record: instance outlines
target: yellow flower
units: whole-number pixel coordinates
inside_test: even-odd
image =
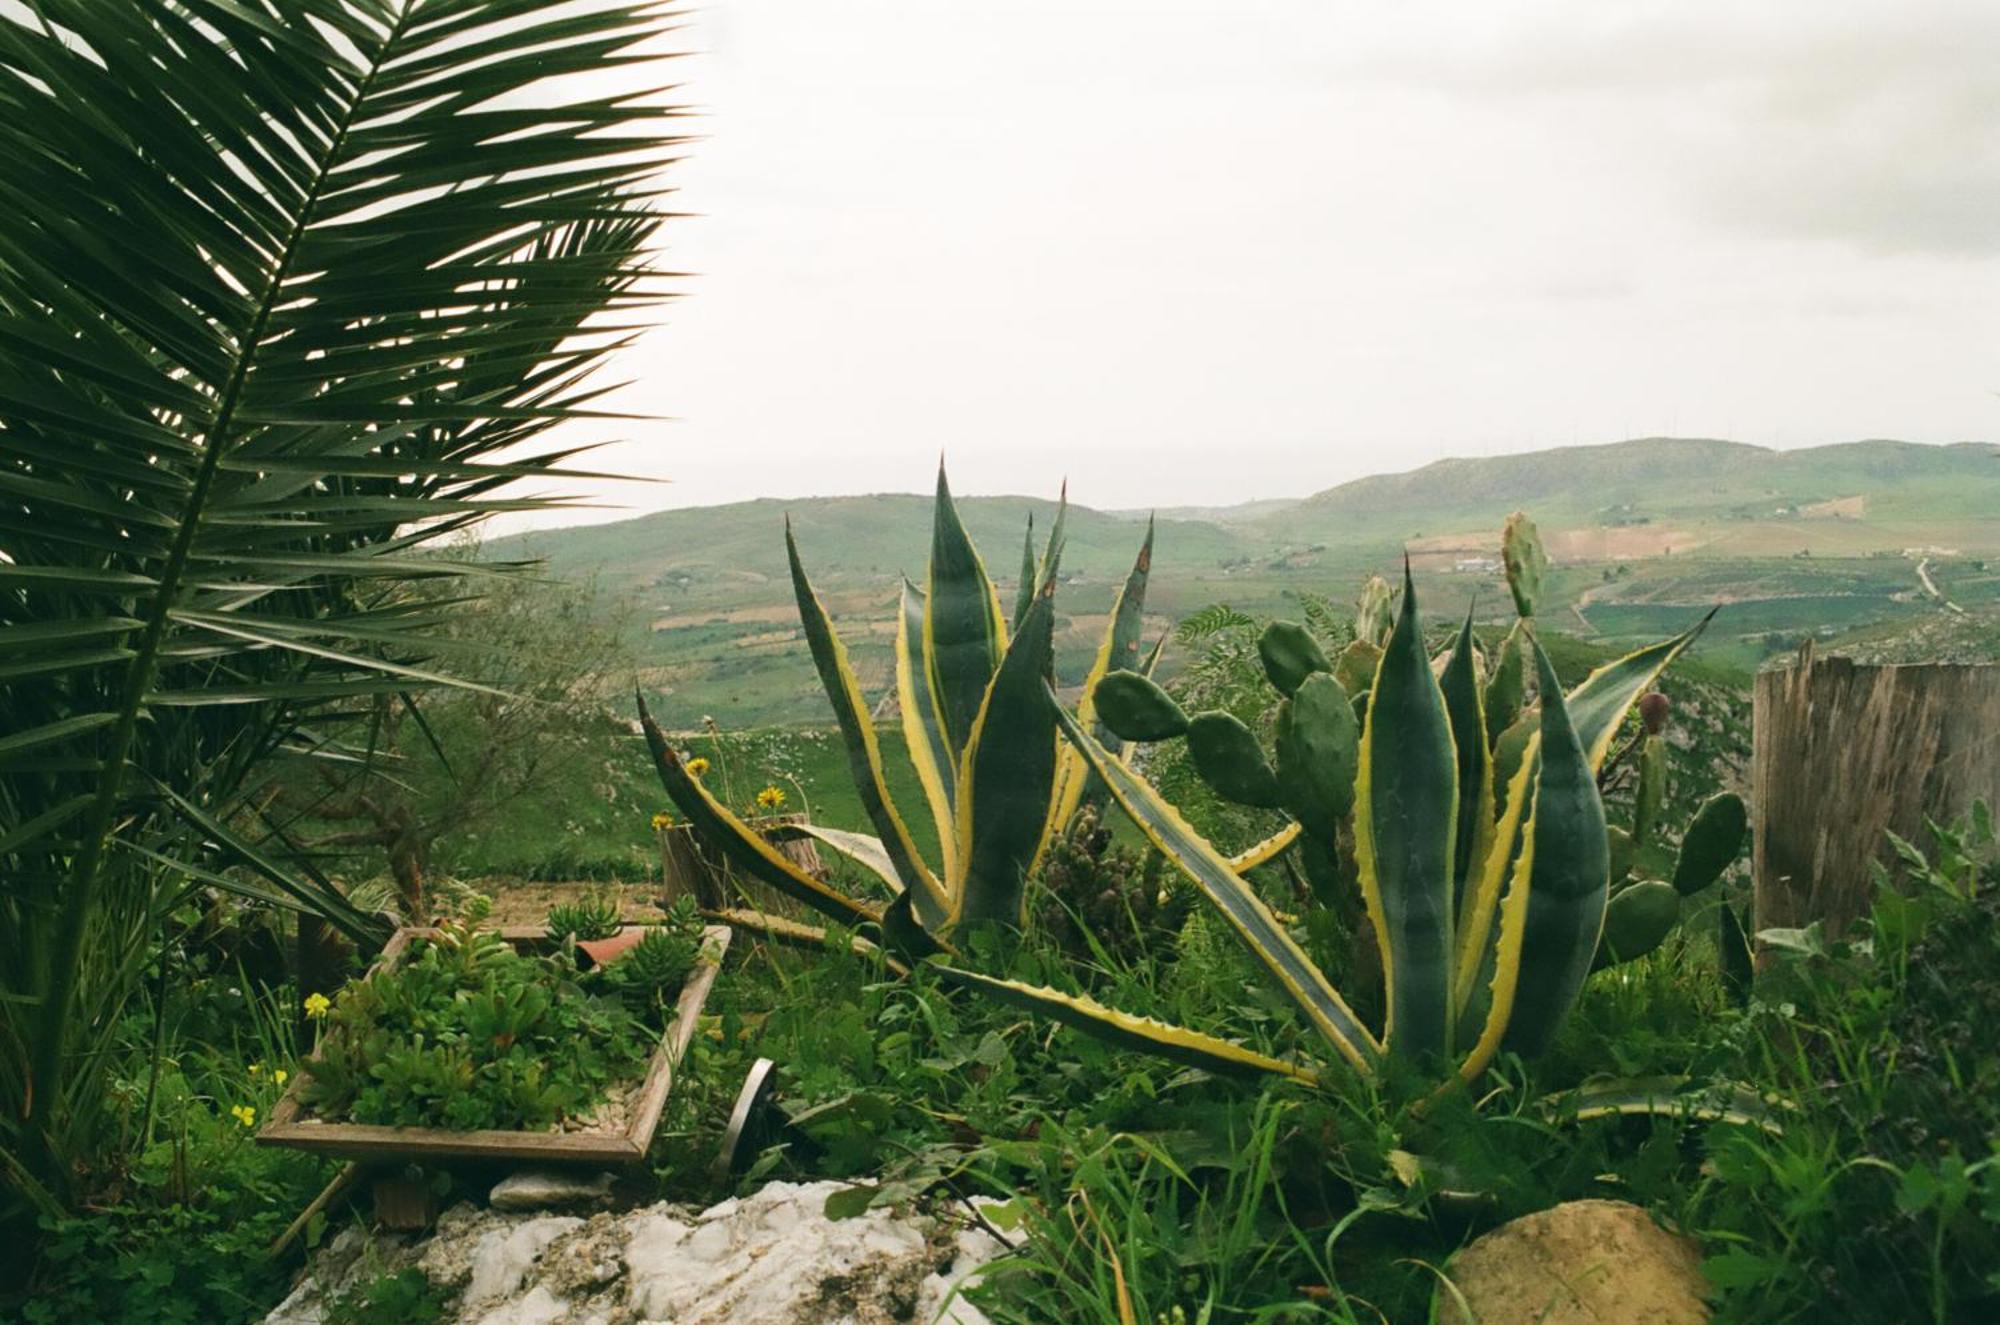
[[[288,1079],[288,1072],[283,1068],[277,1069],[273,1072],[273,1080],[276,1085],[283,1086]]]
[[[787,799],[784,791],[775,785],[765,787],[757,793],[756,802],[759,807],[775,810],[783,806]]]
[[[247,1105],[238,1105],[232,1107],[229,1112],[234,1119],[243,1127],[248,1128],[254,1126],[256,1117],[256,1111],[254,1107]]]
[[[688,760],[685,765],[686,770],[691,777],[700,778],[708,771],[710,764],[707,758],[698,756]]]
[[[316,1019],[324,1018],[330,1010],[331,1002],[324,994],[315,992],[307,997],[304,1001],[304,1011],[309,1018]]]
[[[262,1063],[250,1063],[247,1070],[248,1075],[254,1078],[260,1076],[264,1070]]]
[[[661,831],[673,826],[675,822],[674,816],[670,812],[660,811],[651,816],[651,826],[654,831]]]

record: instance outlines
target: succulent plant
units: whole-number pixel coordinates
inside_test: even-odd
[[[1660,836],[1660,815],[1667,798],[1668,764],[1666,729],[1672,706],[1666,695],[1653,691],[1639,701],[1640,730],[1636,735],[1636,771],[1629,828],[1609,827],[1607,833],[1612,861],[1610,902],[1605,932],[1593,965],[1599,969],[1643,956],[1657,949],[1679,924],[1682,899],[1699,894],[1718,882],[1740,855],[1748,835],[1747,809],[1740,795],[1722,792],[1703,802],[1684,829],[1669,880],[1633,878],[1634,871]]]
[[[1266,842],[1230,860],[1205,841],[1135,770],[1066,713],[1061,726],[1155,847],[1193,882],[1243,947],[1323,1039],[1334,1057],[1367,1074],[1392,1057],[1441,1075],[1474,1079],[1503,1047],[1532,1055],[1549,1046],[1590,968],[1606,918],[1610,857],[1596,775],[1627,712],[1696,630],[1605,665],[1566,695],[1530,629],[1511,635],[1535,670],[1541,692],[1530,733],[1503,783],[1487,720],[1469,618],[1439,668],[1427,654],[1413,579],[1405,566],[1403,592],[1364,695],[1350,693],[1332,667],[1310,666],[1296,627],[1273,628],[1259,654],[1281,693],[1273,758],[1244,726],[1219,714],[1195,714],[1185,724],[1191,757],[1201,777],[1225,797],[1284,808],[1293,822]],[[1314,882],[1315,905],[1336,906],[1342,882],[1359,895],[1383,976],[1385,1013],[1378,1031],[1353,1008],[1243,876],[1245,871],[1295,847],[1332,856],[1333,875]],[[1214,1070],[1319,1078],[1322,1062],[1275,1060],[1214,1036],[1118,1012],[1085,997],[948,968],[945,977],[1121,1044]],[[1371,586],[1362,617],[1384,609],[1392,595]],[[1352,871],[1342,876],[1339,852],[1350,843]]]
[[[1011,628],[981,559],[963,526],[940,467],[927,585],[903,584],[895,649],[895,685],[903,733],[940,846],[936,862],[924,860],[890,791],[869,705],[825,604],[813,588],[789,523],[786,539],[795,596],[811,655],[836,717],[862,806],[877,830],[874,836],[801,823],[793,828],[862,865],[881,880],[892,899],[886,904],[847,895],[792,863],[691,776],[640,699],[639,708],[657,770],[676,806],[699,834],[747,874],[847,928],[872,930],[900,950],[933,951],[962,926],[1024,923],[1024,886],[1054,837],[1100,785],[1080,754],[1058,740],[1049,691],[1053,678],[1054,595],[1063,547],[1066,504],[1061,507],[1038,562],[1030,528]],[[1079,719],[1095,730],[1098,683],[1115,670],[1141,675],[1140,634],[1154,538],[1150,523],[1132,569],[1120,591],[1084,689]],[[731,911],[725,916],[733,925],[764,926],[758,913]]]
[[[547,934],[553,939],[572,938],[586,942],[608,938],[617,933],[621,924],[622,902],[615,892],[591,889],[572,902],[555,904],[549,910],[546,922]]]

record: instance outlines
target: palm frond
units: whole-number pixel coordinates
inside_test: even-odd
[[[423,614],[399,611],[397,589],[413,576],[467,573],[411,553],[496,511],[546,503],[504,495],[523,475],[555,475],[575,451],[521,451],[555,421],[592,416],[602,403],[590,373],[637,331],[636,314],[658,294],[646,260],[670,111],[646,97],[574,93],[553,101],[546,83],[638,61],[668,12],[649,0],[32,0],[0,17],[0,358],[0,665],[0,759],[0,979],[0,1115],[22,1119],[27,1168],[55,1190],[57,1137],[78,1105],[76,1046],[115,1016],[157,906],[163,861],[230,860],[218,834],[248,777],[301,727],[361,694],[439,683]]]

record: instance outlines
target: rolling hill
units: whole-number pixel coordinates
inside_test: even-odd
[[[1440,461],[1408,472],[1369,477],[1304,497],[1161,513],[1151,607],[1156,629],[1206,603],[1223,600],[1248,611],[1284,614],[1303,591],[1348,598],[1368,572],[1390,569],[1404,549],[1438,581],[1427,599],[1439,611],[1461,611],[1473,599],[1499,609],[1504,593],[1488,563],[1504,516],[1524,508],[1539,522],[1557,565],[1553,583],[1569,629],[1615,641],[1665,632],[1721,602],[1729,605],[1707,644],[1719,661],[1746,664],[1805,635],[1883,627],[1939,610],[1917,581],[1916,562],[1926,560],[1971,605],[2000,595],[1983,557],[2000,551],[2000,447],[1981,443],[1935,446],[1872,440],[1782,452],[1716,439],[1651,438],[1506,456]],[[675,710],[741,726],[815,719],[820,707],[808,661],[798,642],[782,535],[789,516],[813,579],[841,621],[867,686],[886,686],[891,615],[901,575],[921,579],[929,547],[929,496],[877,494],[663,511],[624,521],[494,540],[488,555],[542,557],[556,576],[595,574],[618,595],[648,666],[645,680]],[[1142,535],[1145,513],[1070,507],[1059,666],[1079,674]],[[959,509],[1005,595],[1016,578],[1028,518],[1044,533],[1056,510],[1053,501],[1015,496],[961,498]]]

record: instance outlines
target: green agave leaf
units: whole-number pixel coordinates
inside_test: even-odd
[[[774,826],[762,831],[768,840],[780,842],[802,839],[809,839],[824,845],[859,864],[880,878],[892,895],[902,892],[902,886],[887,852],[878,838],[866,834],[831,828],[805,821]]]
[[[955,819],[956,761],[945,736],[923,651],[926,599],[922,591],[905,580],[901,596],[896,644],[896,680],[900,721],[911,763],[923,790],[940,846],[943,871],[948,879],[956,872],[957,845],[951,829]]]
[[[1356,854],[1362,889],[1382,957],[1388,1014],[1384,1037],[1391,1051],[1415,1061],[1450,1055],[1453,1037],[1452,976],[1454,957],[1453,870],[1459,790],[1449,714],[1426,655],[1413,581],[1406,563],[1403,602],[1375,679],[1361,747],[1355,814]]]
[[[1091,725],[1099,740],[1114,752],[1123,753],[1123,739],[1098,717],[1099,688],[1108,675],[1120,671],[1133,672],[1142,665],[1139,656],[1146,594],[1154,548],[1155,523],[1151,518],[1133,565],[1114,599],[1107,628],[1084,683],[1078,717]],[[1057,790],[1044,836],[1044,845],[1070,821],[1085,801],[1100,805],[1107,792],[1076,751],[1065,745],[1060,748]]]
[[[1230,869],[1240,875],[1269,862],[1281,854],[1299,838],[1302,832],[1302,825],[1294,821],[1267,839],[1226,860]]]
[[[952,882],[947,925],[996,922],[1018,927],[1022,924],[1025,881],[1045,839],[1056,773],[1057,751],[1055,719],[1046,695],[1053,678],[1054,581],[1047,581],[994,677],[971,732],[963,757],[955,832],[963,874]]]
[[[1473,872],[1478,849],[1489,833],[1492,815],[1486,811],[1493,797],[1493,767],[1487,743],[1481,690],[1476,669],[1472,614],[1469,608],[1449,659],[1439,679],[1456,756],[1459,800],[1457,814],[1454,865],[1454,907],[1461,906],[1469,875]]]
[[[796,599],[804,632],[820,679],[833,708],[844,741],[856,790],[903,885],[911,894],[925,925],[941,925],[952,909],[945,889],[922,861],[889,793],[872,717],[827,610],[807,577],[789,520],[786,527],[786,545]]]
[[[1195,832],[1155,789],[1121,760],[1112,755],[1055,702],[1052,692],[1049,697],[1065,736],[1081,750],[1127,814],[1161,853],[1183,871],[1227,920],[1250,956],[1262,967],[1330,1044],[1358,1070],[1371,1072],[1382,1047],[1265,904],[1212,845]]]
[[[927,589],[928,610],[925,619],[924,652],[942,726],[954,757],[961,760],[989,686],[1006,647],[997,594],[960,520],[941,465],[935,501],[932,550]]]
[[[1011,621],[1011,628],[1017,633],[1036,596],[1037,581],[1033,515],[1031,511],[1028,517],[1014,611]]]
[[[1180,1064],[1230,1076],[1277,1075],[1311,1085],[1319,1084],[1316,1074],[1306,1068],[1264,1055],[1223,1039],[1153,1019],[1117,1011],[1087,997],[940,965],[934,968],[944,981],[983,992],[1002,1002],[1036,1013],[1125,1049],[1149,1053]]]
[[[1651,688],[1664,669],[1699,637],[1715,614],[1713,609],[1692,628],[1680,635],[1634,652],[1597,669],[1567,695],[1568,717],[1589,757],[1592,772],[1601,768],[1619,729],[1632,705]]]
[[[1518,979],[1503,1046],[1531,1057],[1545,1051],[1553,1042],[1590,969],[1603,924],[1608,895],[1609,857],[1602,801],[1596,787],[1595,770],[1570,715],[1550,661],[1538,642],[1531,642],[1543,693],[1533,831],[1533,865],[1529,881]]]
[[[881,921],[880,909],[836,891],[802,870],[769,844],[760,832],[743,823],[688,771],[651,715],[642,697],[638,697],[638,711],[655,767],[670,798],[705,840],[714,844],[733,863],[753,877],[848,928]]]
[[[720,908],[702,911],[703,918],[764,937],[770,941],[801,949],[824,951],[831,940],[831,932],[822,927],[808,925],[764,912],[740,908]],[[910,967],[867,938],[857,935],[849,939],[849,950],[857,956],[881,959],[888,970],[900,978],[908,976]]]
[[[1573,1091],[1553,1095],[1541,1101],[1543,1115],[1553,1121],[1586,1121],[1605,1117],[1647,1115],[1687,1121],[1720,1122],[1756,1127],[1776,1136],[1784,1133],[1779,1117],[1784,1105],[1748,1084],[1699,1082],[1679,1075],[1594,1082]]]

